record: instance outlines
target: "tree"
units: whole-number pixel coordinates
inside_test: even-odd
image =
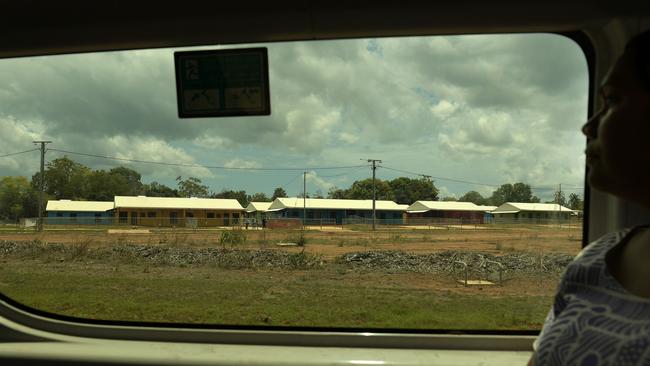
[[[560,204],[558,205],[565,206],[566,204],[566,200],[564,192],[560,191],[556,191],[554,194],[554,195],[553,203]]]
[[[328,190],[327,198],[330,199],[345,199],[347,191],[343,189],[339,189],[335,187],[333,187]]]
[[[22,176],[5,176],[0,181],[0,218],[17,221],[22,217],[33,217],[38,216],[38,202],[39,196],[38,191],[34,190],[27,178]]]
[[[248,200],[250,202],[269,202],[271,201],[268,196],[267,197],[265,193],[259,192],[261,193],[256,193],[250,196]]]
[[[313,198],[320,199],[321,199],[325,198],[322,192],[323,191],[319,189],[318,188],[313,196]]]
[[[499,206],[506,202],[521,202],[525,203],[530,202],[539,202],[539,198],[532,195],[532,191],[529,185],[524,183],[519,182],[514,184],[503,184],[496,190],[493,193],[489,200],[489,203],[495,206]]]
[[[373,199],[373,185],[372,178],[368,178],[360,181],[355,181],[345,194],[346,199]],[[385,181],[376,178],[375,183],[376,194],[375,196],[376,200],[394,200],[394,194],[389,184]]]
[[[584,208],[584,203],[582,199],[579,195],[575,193],[571,193],[569,196],[568,202],[569,206],[572,210],[577,210],[582,211]]]
[[[403,177],[399,177],[387,182],[392,191],[395,201],[400,204],[411,204],[419,200],[434,201],[438,200],[438,190],[434,185],[432,181],[427,179],[414,179]]]
[[[135,196],[141,194],[143,189],[143,185],[141,181],[141,174],[134,170],[121,166],[120,167],[112,168],[109,172],[112,176],[116,176],[121,177],[120,181],[123,182],[123,186],[120,189],[120,194],[123,195]]]
[[[249,197],[244,190],[236,191],[227,189],[223,189],[220,193],[213,194],[210,196],[211,198],[230,199],[235,199],[245,208],[250,202]]]
[[[87,177],[88,191],[86,198],[90,200],[108,201],[112,201],[115,196],[136,196],[143,192],[143,185],[140,180],[142,175],[131,169],[123,167],[114,168],[109,171],[97,170],[90,172]]]
[[[180,182],[178,182],[178,192],[180,197],[196,197],[203,198],[208,197],[209,193],[208,186],[202,184],[202,181],[198,178],[194,177],[190,177],[184,180],[180,177],[176,179]]]
[[[88,177],[91,171],[89,168],[64,156],[63,158],[55,159],[47,163],[44,176],[44,191],[55,199],[86,199],[88,191]],[[41,182],[40,171],[32,176],[32,185],[36,190],[40,190],[40,180]]]
[[[458,198],[458,201],[463,202],[471,202],[477,205],[485,205],[487,200],[480,193],[476,191],[470,191]]]
[[[459,201],[454,197],[448,196],[441,198],[441,201],[452,202]]]
[[[88,181],[88,193],[85,197],[89,200],[102,201],[112,201],[116,195],[128,195],[125,189],[127,183],[124,177],[120,175],[114,175],[102,170],[90,172],[87,179]]]
[[[287,193],[286,192],[283,188],[279,187],[274,190],[273,195],[271,199],[273,201],[277,198],[283,198],[287,197]]]
[[[163,184],[154,181],[149,184],[144,184],[142,190],[143,194],[150,197],[179,197],[178,190],[169,187]]]

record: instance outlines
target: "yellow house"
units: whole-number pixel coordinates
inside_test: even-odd
[[[117,223],[138,226],[189,226],[193,227],[220,226],[229,226],[241,224],[242,216],[244,209],[236,199],[183,198],[161,197],[131,196],[115,196],[115,219]]]

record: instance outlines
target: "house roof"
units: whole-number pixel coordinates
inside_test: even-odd
[[[420,213],[430,211],[486,211],[486,209],[481,208],[486,206],[478,206],[471,202],[443,201],[417,201],[411,205],[407,208],[407,212],[412,213]]]
[[[481,210],[490,212],[496,209],[498,206],[479,205],[477,205]]]
[[[337,209],[360,210],[372,210],[372,200],[359,200],[337,199],[316,199],[308,198],[305,200],[306,208],[315,209]],[[295,197],[291,197],[289,198],[276,198],[268,209],[270,211],[275,211],[290,208],[303,208],[303,198]],[[409,205],[402,205],[398,204],[393,201],[379,200],[375,200],[375,210],[392,211],[405,211]]]
[[[115,196],[115,208],[140,208],[173,209],[196,209],[219,210],[236,210],[241,211],[243,208],[236,199],[224,199],[192,198],[157,197],[135,196]]]
[[[250,202],[248,206],[245,208],[246,212],[266,212],[269,208],[271,206],[272,202]]]
[[[61,200],[48,200],[46,207],[46,211],[54,212],[57,211],[66,211],[89,212],[103,212],[111,210],[114,208],[114,202],[106,201],[83,201]]]
[[[526,203],[510,202],[506,202],[491,212],[495,214],[515,213],[523,211],[544,212],[567,212],[571,213],[573,210],[555,203]]]

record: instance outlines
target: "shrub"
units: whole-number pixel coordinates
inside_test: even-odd
[[[220,242],[224,248],[227,243],[232,247],[236,245],[244,244],[246,241],[246,236],[244,232],[240,230],[225,230],[221,232]]]
[[[308,267],[310,261],[309,260],[309,256],[303,251],[299,252],[301,253],[292,253],[288,255],[288,263],[291,268],[295,269],[299,269]]]
[[[296,241],[297,245],[303,247],[304,247],[307,241],[306,237],[305,236],[301,234]]]

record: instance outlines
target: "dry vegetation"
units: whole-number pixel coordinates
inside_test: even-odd
[[[109,234],[105,231],[48,231],[44,233],[0,233],[0,291],[28,305],[61,314],[102,319],[189,322],[228,324],[403,328],[537,329],[543,320],[562,268],[581,248],[581,229],[573,227],[532,227],[440,229],[383,229],[373,232],[364,227],[340,228],[310,228],[305,232],[283,230],[231,230],[128,232]],[[484,265],[486,259],[502,261],[506,269],[503,286],[464,287],[456,281],[462,276],[451,264],[455,260],[465,260],[472,269],[470,276],[494,280],[494,271],[488,272]],[[305,246],[281,247],[275,243],[299,242],[303,237]]]

